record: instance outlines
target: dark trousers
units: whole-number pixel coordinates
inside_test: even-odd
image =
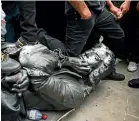
[[[37,40],[36,36],[38,28],[37,27],[35,19],[36,17],[36,12],[35,1],[18,1],[17,3],[19,8],[20,14],[20,18],[21,34],[22,38],[28,42],[35,42]]]
[[[125,51],[126,58],[129,58],[130,62],[131,61],[139,62],[139,12],[137,11],[136,10],[136,6],[137,2],[133,1],[135,2],[132,2],[129,12],[126,14],[125,15],[121,21],[120,24],[121,22],[121,27],[122,27],[125,33],[124,49]]]
[[[68,55],[68,50],[65,46],[63,42],[59,40],[48,35],[46,31],[44,29],[40,28],[39,30],[38,28],[37,36],[40,43],[48,47],[48,49],[53,50],[57,49],[61,49],[61,50],[63,54],[68,56],[69,54]]]
[[[70,55],[74,56],[78,56],[80,54],[84,47],[90,35],[91,37],[93,31],[92,30],[98,31],[97,32],[104,37],[104,42],[116,55],[120,54],[122,47],[124,37],[124,33],[120,27],[117,23],[114,17],[105,9],[104,10],[104,11],[98,14],[92,11],[92,16],[90,19],[86,20],[81,19],[79,15],[77,13],[69,15],[67,15],[67,20],[66,37],[66,44],[65,42],[66,47],[70,50]],[[93,47],[93,44],[92,45]]]

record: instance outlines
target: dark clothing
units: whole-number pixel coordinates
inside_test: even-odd
[[[59,40],[48,35],[46,31],[45,30],[41,28],[41,29],[38,30],[37,35],[39,42],[44,45],[48,47],[48,49],[53,50],[57,49],[61,49],[61,51],[62,51],[64,55],[68,55],[68,51],[66,47],[65,49],[65,46],[62,41]]]
[[[103,1],[97,0],[99,1],[85,1],[85,2],[89,8],[93,9],[92,10],[100,12],[104,10],[105,4],[105,2]]]
[[[133,1],[132,3],[131,1],[131,5],[130,9],[127,14],[125,14],[123,18],[122,18],[120,22],[121,26],[123,29],[125,33],[124,49],[125,51],[126,58],[129,58],[131,62],[132,61],[139,62],[139,12],[137,11],[136,10],[137,1]]]
[[[5,36],[5,40],[8,42],[14,42],[19,38],[20,34],[20,22],[19,18],[20,14],[18,7],[15,1],[3,1],[2,4],[3,9],[6,15],[5,19],[6,21],[6,28],[7,32]]]
[[[38,30],[35,19],[36,15],[36,12],[35,1],[19,1],[17,2],[20,12],[20,19],[21,31],[22,29],[21,34],[22,38],[28,42],[28,43],[31,42],[36,42],[37,38],[36,37],[37,30]]]
[[[35,16],[36,18],[36,12],[35,1],[10,1],[8,2],[2,2],[4,3],[3,7],[5,12],[7,16],[6,18],[7,20],[7,31],[8,29],[7,35],[7,39],[5,39],[11,42],[15,42],[17,38],[15,32],[17,33],[20,32],[20,29],[16,29],[20,27],[16,25],[20,22],[21,31],[21,35],[24,40],[29,43],[32,42],[36,42],[36,34],[38,29],[36,25]],[[20,21],[18,20],[17,22],[17,20],[19,17],[19,11],[20,13]],[[19,39],[19,36],[18,37]]]
[[[91,9],[92,15],[92,16],[89,20],[85,20],[81,19],[80,15],[77,13],[71,15],[67,15],[67,20],[66,37],[66,46],[70,51],[71,52],[70,55],[73,56],[78,56],[81,52],[87,41],[90,35],[91,37],[92,33],[93,35],[92,30],[98,31],[97,32],[105,38],[104,42],[115,54],[119,54],[120,50],[121,50],[120,46],[123,42],[124,36],[124,34],[122,30],[118,24],[116,22],[114,17],[105,9],[99,14],[95,14],[97,13],[92,10]]]
[[[104,9],[105,2],[103,1],[98,1],[100,0],[96,1],[85,1],[85,2],[88,6],[90,8],[95,11],[100,12],[104,10]],[[69,2],[66,2],[65,5],[65,13],[68,14],[72,12],[73,12],[77,11],[71,6]]]

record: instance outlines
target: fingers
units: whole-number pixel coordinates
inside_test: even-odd
[[[120,5],[120,9],[123,15],[127,13],[129,9],[129,6],[124,4],[121,6]]]
[[[123,11],[123,6],[120,6],[120,9],[122,13]]]
[[[121,19],[123,15],[121,11],[117,16],[117,19]]]

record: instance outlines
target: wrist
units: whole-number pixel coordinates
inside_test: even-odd
[[[84,19],[89,19],[91,17],[91,13],[88,9],[87,11],[83,11],[81,14],[81,18]]]
[[[128,4],[132,3],[131,2],[130,0],[125,0],[124,2]]]
[[[114,9],[115,7],[113,4],[109,6],[109,9],[110,11]]]
[[[108,7],[110,9],[114,7],[113,3],[110,1],[106,1],[106,4]]]
[[[128,6],[130,6],[131,1],[125,1],[124,3]]]

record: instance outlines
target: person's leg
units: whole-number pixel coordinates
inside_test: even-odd
[[[93,29],[90,36],[89,37],[84,48],[83,49],[82,53],[86,51],[87,50],[91,49],[92,47],[93,46],[97,44],[98,42],[99,44],[99,40],[101,36],[96,30],[94,27]]]
[[[125,51],[124,50],[125,54],[124,52],[125,59],[129,59],[130,52],[132,47],[132,43],[134,43],[130,40],[134,39],[134,36],[133,36],[135,32],[134,29],[135,28],[133,24],[131,24],[133,20],[132,18],[133,18],[132,14],[130,11],[124,15],[121,19],[120,21],[120,25],[123,30],[125,34],[124,43],[124,47],[123,48]]]
[[[82,51],[84,46],[85,46],[87,40],[94,26],[95,22],[96,15],[92,12],[92,16],[89,20],[85,20],[81,19],[79,15],[77,13],[70,15],[67,16],[67,21],[66,36],[66,40],[65,44],[69,51],[69,55],[72,56],[77,56],[82,53],[80,52]]]
[[[37,35],[39,42],[47,47],[48,47],[48,49],[52,50],[52,51],[56,49],[60,49],[64,55],[68,55],[68,51],[65,46],[63,42],[59,40],[48,35],[46,31],[45,30],[41,28],[42,29],[38,29]]]
[[[7,32],[5,36],[5,40],[8,42],[15,42],[17,38],[15,37],[18,36],[20,31],[16,31],[15,28],[15,27],[18,28],[16,27],[20,28],[20,26],[16,24],[15,26],[15,23],[18,23],[19,19],[18,20],[19,16],[19,10],[17,5],[15,1],[4,1],[3,3],[2,1],[2,6],[4,11],[6,15],[6,19],[5,17],[6,23],[6,28]]]
[[[117,23],[112,15],[113,14],[110,14],[106,9],[97,17],[96,21],[96,25],[95,26],[97,30],[100,34],[101,35],[104,37],[104,41],[103,42],[113,51],[115,55],[119,55],[120,57],[123,45],[124,33],[123,31]],[[115,69],[114,68],[113,73],[107,78],[114,80],[120,81],[125,79],[124,75],[116,73]]]
[[[13,25],[8,19],[6,26],[7,34],[6,32],[5,38],[6,42],[10,42],[11,43],[15,42],[15,34]]]
[[[18,1],[17,3],[19,7],[20,13],[20,17],[21,21],[20,19],[21,31],[21,35],[22,39],[26,42],[24,43],[33,43],[37,41],[36,36],[38,28],[37,27],[35,19],[36,15],[36,12],[35,1]]]
[[[129,39],[130,42],[129,43],[128,50],[130,51],[129,56],[129,61],[128,68],[127,68],[129,72],[133,72],[137,70],[138,66],[137,64],[139,61],[139,53],[138,49],[139,43],[139,36],[138,38],[139,34],[139,23],[138,25],[139,18],[138,20],[139,13],[137,16],[136,11],[132,11],[131,16],[132,14],[131,18],[132,28],[130,28],[130,32],[131,30],[133,31],[129,33],[131,36]]]
[[[134,32],[135,39],[133,43],[133,47],[131,51],[131,58],[134,62],[138,63],[139,61],[139,48],[138,50],[139,44],[139,14],[137,11],[135,14],[135,19],[134,20],[136,29],[135,27],[135,34]]]
[[[96,24],[96,26],[95,26],[98,32],[104,37],[104,41],[103,42],[115,53],[113,54],[120,56],[121,54],[122,56],[121,51],[123,51],[124,33],[119,24],[118,25],[113,15],[105,9],[104,10],[98,17],[96,21],[97,21]]]

